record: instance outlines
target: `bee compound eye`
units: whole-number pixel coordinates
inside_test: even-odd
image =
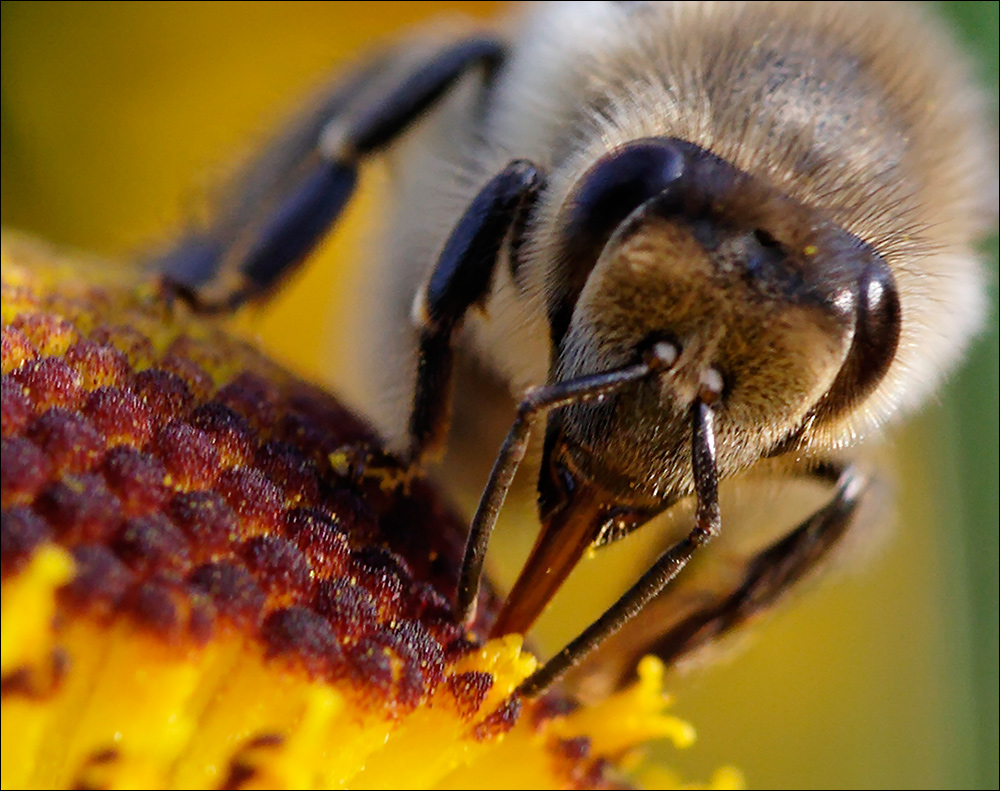
[[[901,304],[893,275],[887,263],[879,255],[872,255],[857,281],[857,291],[855,329],[851,345],[841,369],[829,390],[814,410],[821,419],[827,419],[850,410],[877,388],[895,359],[901,332]]]
[[[679,146],[667,139],[643,139],[624,146],[602,157],[580,179],[571,198],[571,209],[566,231],[572,238],[581,236],[605,240],[624,219],[643,203],[666,190],[683,175],[685,165],[684,156]]]
[[[670,188],[685,176],[689,146],[678,140],[666,138],[642,138],[622,146],[602,156],[577,179],[561,210],[561,250],[550,274],[553,287],[547,292],[547,308],[552,340],[558,346],[567,331],[576,301],[606,245],[623,222],[639,208],[657,196],[669,195]]]
[[[895,356],[901,329],[901,307],[898,293],[892,273],[884,260],[876,255],[865,269],[859,281],[859,294],[857,320],[854,340],[846,368],[853,371],[855,381],[852,388],[858,397],[870,392],[883,377]]]

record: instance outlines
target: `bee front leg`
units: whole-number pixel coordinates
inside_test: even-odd
[[[449,45],[400,74],[400,51],[377,58],[340,83],[309,115],[267,147],[236,182],[228,201],[224,201],[218,218],[205,230],[188,235],[156,261],[166,288],[204,311],[230,310],[270,290],[280,279],[307,257],[337,220],[355,189],[359,161],[382,150],[404,133],[464,75],[482,65],[488,81],[506,54],[505,43],[489,38],[471,38]]]
[[[415,322],[420,330],[416,384],[408,431],[410,439],[409,459],[418,466],[443,446],[449,420],[453,361],[452,338],[471,306],[483,303],[488,295],[502,246],[524,223],[533,206],[543,183],[542,173],[531,163],[521,159],[510,163],[487,183],[473,199],[451,233],[429,279],[419,294],[414,309]]]
[[[474,620],[482,572],[489,541],[517,470],[526,453],[532,425],[536,418],[553,409],[601,398],[629,385],[657,374],[670,367],[674,359],[673,349],[667,344],[655,344],[639,361],[623,367],[529,389],[518,406],[517,415],[497,455],[471,524],[464,553],[456,595],[455,611],[458,622],[467,624]],[[714,469],[714,450],[703,441],[695,455],[701,474],[703,500],[708,504],[700,514],[703,518],[700,523],[707,531],[705,541],[717,525],[717,496],[711,492],[718,486]],[[495,633],[505,617],[506,607],[492,627]],[[712,417],[707,412],[699,411],[710,430]]]

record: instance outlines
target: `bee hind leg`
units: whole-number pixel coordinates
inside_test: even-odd
[[[683,655],[741,625],[773,605],[827,558],[848,532],[870,481],[855,468],[834,461],[824,462],[805,473],[810,477],[837,485],[830,500],[784,536],[749,560],[740,583],[731,591],[683,619],[657,640],[619,653],[615,661],[625,670],[617,683],[626,683],[642,655],[654,654],[670,665]],[[524,697],[540,695],[604,642],[626,627],[645,606],[662,593],[700,547],[720,530],[717,491],[710,445],[701,441],[697,430],[699,419],[696,413],[694,444],[698,524],[688,537],[665,551],[639,581],[577,638],[525,680],[515,692]],[[711,433],[711,423],[707,423],[705,434]],[[699,463],[699,454],[707,457]]]
[[[505,55],[505,44],[490,38],[469,38],[447,46],[399,75],[398,58],[391,53],[368,63],[338,85],[307,115],[256,158],[236,181],[220,208],[218,218],[206,229],[186,235],[154,263],[162,273],[165,289],[204,311],[228,311],[268,291],[312,252],[340,215],[355,189],[359,161],[380,151],[404,133],[464,75],[477,66],[484,66],[488,80]]]
[[[641,653],[655,654],[670,666],[683,656],[742,625],[755,616],[769,609],[821,564],[849,531],[869,481],[853,467],[830,463],[815,471],[813,476],[825,478],[836,485],[836,490],[828,502],[804,520],[789,533],[760,552],[748,563],[741,584],[734,591],[706,609],[691,614]]]
[[[573,672],[572,682],[587,688],[593,693],[624,685],[632,679],[639,660],[646,655],[655,655],[669,667],[704,646],[732,632],[775,605],[821,566],[846,539],[858,521],[856,515],[872,481],[853,466],[831,461],[804,471],[791,471],[791,475],[802,476],[836,487],[830,499],[787,533],[748,559],[737,579],[728,590],[720,590],[693,610],[675,619],[666,631],[656,625],[664,618],[671,618],[672,612],[680,603],[671,601],[669,587],[662,597],[630,623]]]

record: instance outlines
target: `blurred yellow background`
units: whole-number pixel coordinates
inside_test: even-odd
[[[663,749],[663,760],[691,778],[704,778],[721,763],[740,766],[752,787],[997,787],[998,348],[995,306],[991,328],[974,350],[972,362],[927,412],[894,437],[898,471],[899,524],[880,554],[853,575],[821,587],[761,627],[751,646],[731,661],[675,680],[676,711],[699,727],[700,743],[685,755]],[[441,13],[494,14],[497,3],[2,3],[2,223],[75,247],[116,256],[133,256],[191,215],[209,185],[329,72],[373,42]],[[335,386],[336,339],[327,330],[340,288],[364,271],[356,249],[367,231],[378,190],[366,185],[339,232],[280,297],[245,320],[266,347],[289,366]],[[940,3],[979,64],[984,84],[997,96],[997,3]],[[992,296],[996,306],[996,241],[991,246]]]

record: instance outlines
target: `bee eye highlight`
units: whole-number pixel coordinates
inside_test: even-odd
[[[882,380],[896,355],[901,329],[901,306],[894,278],[888,264],[879,256],[875,255],[862,272],[858,280],[854,337],[844,365],[830,389],[816,408],[815,413],[822,420],[841,414],[870,394]]]

